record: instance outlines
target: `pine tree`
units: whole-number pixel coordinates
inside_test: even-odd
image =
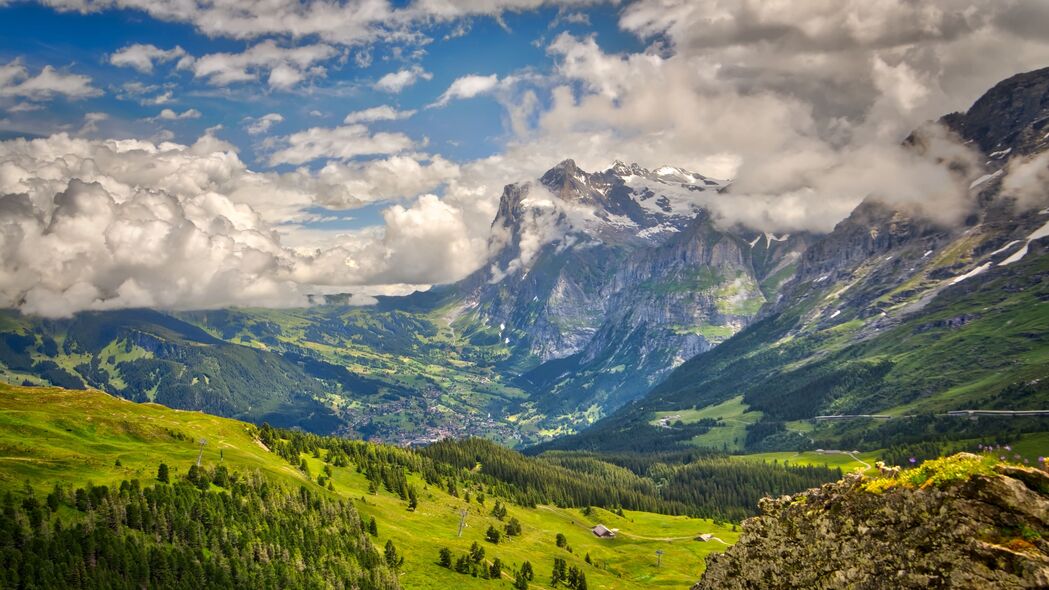
[[[376,518],[372,517],[369,522],[368,527],[368,531],[371,536],[376,537],[378,536],[378,531]]]
[[[508,537],[516,536],[520,535],[522,531],[522,527],[520,521],[515,517],[511,517],[510,521],[509,521],[505,527],[505,532]]]
[[[418,499],[416,490],[414,486],[410,486],[408,490],[408,498],[409,504],[408,506],[410,511],[415,511],[418,505]]]
[[[157,476],[157,480],[163,483],[170,483],[169,472],[169,468],[165,463],[161,463],[158,468]]]
[[[384,556],[387,564],[392,567],[396,568],[403,564],[403,557],[399,557],[396,549],[392,541],[393,540],[388,540],[385,545],[384,552]]]
[[[486,540],[494,544],[498,544],[500,540],[500,533],[495,527],[490,525],[486,533]]]
[[[555,557],[551,577],[551,586],[556,587],[558,583],[566,580],[566,562],[564,558]]]
[[[440,549],[439,554],[438,564],[443,567],[451,568],[452,562],[452,555],[450,550],[446,547]]]

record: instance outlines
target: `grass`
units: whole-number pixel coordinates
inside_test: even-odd
[[[352,500],[364,519],[377,518],[380,547],[390,538],[407,560],[400,577],[403,587],[411,589],[485,588],[506,587],[499,583],[457,574],[436,564],[438,548],[449,547],[458,556],[476,541],[485,547],[488,558],[499,557],[508,567],[529,560],[537,572],[532,588],[547,588],[553,557],[558,556],[585,571],[590,588],[684,588],[698,580],[707,554],[724,550],[725,543],[694,541],[699,533],[710,533],[727,543],[734,543],[739,533],[709,520],[626,511],[622,517],[596,507],[588,517],[579,509],[542,506],[532,509],[509,505],[509,517],[517,517],[524,527],[522,536],[493,545],[482,540],[489,525],[503,524],[489,514],[495,498],[487,497],[485,506],[449,495],[444,490],[430,487],[415,473],[408,478],[420,491],[417,511],[408,511],[405,502],[384,490],[369,495],[367,480],[352,466],[334,469],[333,482],[334,494]],[[31,388],[0,385],[0,490],[20,491],[27,483],[42,492],[50,490],[56,482],[78,486],[88,482],[107,484],[136,478],[149,485],[160,462],[168,463],[174,477],[184,473],[197,459],[200,438],[207,439],[202,458],[204,465],[226,464],[232,470],[259,472],[288,486],[313,485],[302,473],[257,443],[252,425],[196,412],[178,411],[153,404],[136,404],[92,390],[74,392],[55,388]],[[588,529],[599,522],[621,530],[616,539],[596,539]],[[461,538],[456,536],[460,510],[468,509],[467,526]],[[554,546],[557,532],[567,536],[572,553]],[[313,474],[322,472],[323,460],[304,456]],[[663,550],[661,568],[655,565],[655,550]],[[589,552],[593,566],[583,560]]]
[[[743,455],[736,455],[732,458],[739,460],[788,463],[797,466],[824,466],[830,468],[840,468],[844,474],[856,470],[868,470],[878,458],[877,452],[864,452],[853,455],[842,453],[832,453],[812,451],[798,452],[785,451],[781,452],[755,453]]]
[[[718,425],[713,427],[707,432],[692,438],[691,444],[699,447],[721,449],[732,451],[742,450],[746,435],[746,427],[761,420],[762,412],[752,411],[743,401],[743,396],[737,396],[721,403],[699,409],[689,409],[677,411],[666,411],[656,412],[655,417],[649,424],[658,425],[662,419],[669,418],[671,424],[680,421],[685,424],[695,423],[705,419],[719,420]]]

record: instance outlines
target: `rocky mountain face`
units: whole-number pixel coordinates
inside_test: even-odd
[[[971,207],[960,223],[935,222],[919,210],[892,206],[888,200],[867,199],[825,236],[815,237],[799,256],[793,276],[747,328],[731,339],[681,365],[645,397],[576,438],[557,442],[563,448],[600,448],[609,441],[634,441],[649,447],[676,433],[653,425],[653,413],[715,406],[740,395],[748,412],[762,412],[738,447],[759,449],[866,443],[882,446],[923,436],[892,422],[871,425],[852,422],[810,430],[793,423],[819,415],[892,413],[909,416],[971,408],[1025,409],[1037,407],[1049,398],[1046,366],[1034,357],[1049,348],[1044,332],[1029,327],[1049,321],[1045,281],[1047,261],[1044,257],[1049,227],[1049,68],[1010,78],[992,89],[965,113],[949,115],[941,121],[968,153],[944,162],[967,191]],[[929,156],[932,143],[926,128],[906,140],[918,156]],[[947,430],[976,432],[957,424],[926,425],[930,433]]]
[[[741,539],[724,553],[708,558],[707,570],[692,590],[876,588],[925,589],[1045,588],[1049,585],[1049,475],[1040,469],[1003,465],[985,468],[980,457],[965,454],[939,460],[939,465],[902,473],[897,480],[872,480],[858,475],[797,495],[761,501],[761,515],[744,521]],[[928,478],[916,486],[917,478]]]
[[[461,312],[486,325],[497,326],[504,343],[534,361],[518,382],[535,393],[529,411],[578,427],[639,396],[677,364],[716,345],[744,327],[790,273],[809,239],[805,237],[754,235],[718,228],[701,205],[705,196],[725,190],[728,184],[677,168],[665,167],[653,171],[617,162],[604,171],[589,173],[568,159],[544,174],[537,183],[506,186],[493,227],[491,263],[458,285],[467,302]]]

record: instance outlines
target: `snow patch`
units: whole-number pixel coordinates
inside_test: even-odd
[[[1029,246],[1031,241],[1040,239],[1049,236],[1049,222],[1046,223],[1034,231],[1026,238],[1026,242],[1021,249],[1000,263],[998,264],[1001,266],[1009,265],[1018,261],[1025,257],[1029,250]]]
[[[999,170],[990,174],[986,174],[972,181],[969,187],[970,190],[975,188],[985,183],[990,180],[995,178],[1003,174],[1003,170]]]
[[[978,275],[986,271],[990,266],[992,262],[986,262],[967,273],[963,275],[956,277],[951,281],[951,285],[957,284],[963,281]]]
[[[831,314],[830,319],[832,319],[838,316],[841,312],[840,310],[836,310]]]
[[[1012,147],[1007,149],[993,152],[989,154],[989,157],[994,158],[1000,158],[1005,156],[1011,153]]]
[[[1029,246],[1025,243],[1023,247],[1019,250],[1001,262],[1000,261],[999,266],[1004,266],[1009,265],[1018,261],[1025,257],[1028,252]]]
[[[662,234],[679,232],[680,229],[670,224],[665,223],[652,227],[643,229],[637,233],[638,237],[646,239],[658,236]]]
[[[1007,250],[1020,241],[1018,240],[1013,240],[988,255],[992,257]]]
[[[927,250],[922,257],[923,258],[927,257],[933,253],[933,250]]]

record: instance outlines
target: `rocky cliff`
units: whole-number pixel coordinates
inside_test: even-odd
[[[1049,474],[1038,469],[996,463],[988,458],[965,453],[929,462],[895,477],[872,479],[853,474],[838,482],[794,496],[762,500],[761,515],[745,521],[740,541],[725,553],[709,558],[706,572],[692,590],[876,588],[966,588],[1049,588]]]
[[[667,165],[653,170],[617,162],[605,170],[588,173],[566,159],[533,182],[506,186],[492,227],[491,262],[455,287],[463,294],[462,314],[476,323],[498,331],[499,338],[525,370],[516,382],[534,393],[523,416],[554,417],[544,427],[568,426],[574,430],[640,396],[677,365],[740,331],[793,272],[810,236],[776,236],[718,227],[703,206],[706,195],[724,190],[728,183]]]

